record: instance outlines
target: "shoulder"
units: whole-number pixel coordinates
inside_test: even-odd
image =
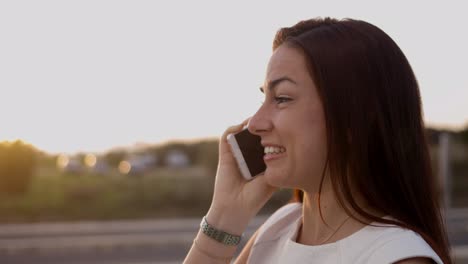
[[[414,231],[398,227],[386,227],[387,230],[383,231],[381,236],[374,242],[374,246],[370,248],[369,257],[367,263],[404,263],[408,264],[415,263],[429,263],[427,259],[431,259],[436,263],[443,263],[439,257],[426,241],[418,234]]]
[[[276,222],[276,221],[289,216],[292,214],[297,214],[298,211],[301,215],[302,213],[302,204],[297,202],[293,203],[289,203],[283,206],[277,210],[269,217],[265,223],[266,224]]]
[[[302,214],[302,203],[289,203],[280,208],[270,216],[260,228],[258,231],[258,234],[256,238],[255,243],[268,241],[275,240],[291,230],[292,224],[296,222],[294,221],[299,219]]]

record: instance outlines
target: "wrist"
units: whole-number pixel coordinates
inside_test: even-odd
[[[211,225],[206,221],[206,217],[203,217],[201,224],[200,223],[201,232],[207,236],[224,245],[229,246],[236,246],[239,244],[243,234],[239,235],[233,234],[226,232]]]
[[[210,209],[206,215],[205,218],[208,223],[215,228],[234,235],[242,235],[246,229],[250,220],[249,216],[244,216],[240,214],[235,212],[229,213],[229,210],[218,210],[214,208],[210,208]]]

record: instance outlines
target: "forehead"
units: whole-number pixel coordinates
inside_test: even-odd
[[[278,77],[287,76],[294,77],[298,78],[304,75],[308,75],[305,59],[301,51],[297,48],[290,47],[283,44],[276,49],[273,53],[268,64],[266,76],[268,81]]]

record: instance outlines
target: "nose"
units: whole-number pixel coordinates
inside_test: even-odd
[[[265,106],[263,104],[251,118],[249,121],[248,126],[248,130],[253,134],[261,136],[265,134],[267,132],[271,131],[273,124],[271,119],[271,115],[268,112]]]

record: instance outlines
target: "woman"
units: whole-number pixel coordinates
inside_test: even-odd
[[[226,130],[220,142],[220,156],[212,204],[191,249],[184,263],[229,263],[236,250],[238,235],[243,233],[248,223],[279,187],[296,189],[295,194],[296,201],[279,209],[262,225],[247,243],[234,263],[451,263],[447,238],[443,224],[425,136],[419,89],[415,76],[405,56],[391,38],[378,28],[366,22],[348,19],[340,20],[327,18],[302,21],[292,27],[280,29],[275,36],[272,56],[268,65],[264,87],[265,101],[251,119]],[[227,135],[241,130],[248,123],[249,131],[260,136],[267,153],[264,157],[267,168],[264,174],[247,183],[241,176],[226,141]]]

